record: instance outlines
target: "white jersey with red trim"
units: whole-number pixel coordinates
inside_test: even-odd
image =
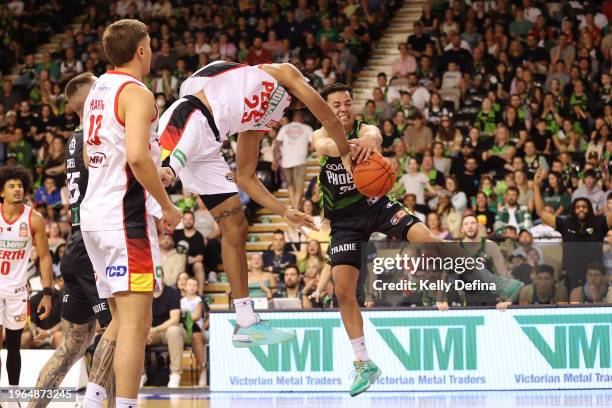
[[[15,298],[22,297],[27,291],[26,287],[28,266],[32,244],[32,236],[30,219],[32,212],[31,207],[24,205],[21,213],[14,221],[9,223],[6,219],[0,203],[0,298]]]
[[[127,84],[134,83],[144,87],[143,83],[128,74],[116,71],[107,71],[94,83],[85,102],[83,116],[84,137],[86,141],[89,160],[89,175],[87,191],[80,208],[81,220],[81,230],[86,231],[99,231],[123,229],[130,227],[147,227],[146,213],[159,217],[161,212],[157,203],[135,178],[127,162],[124,122],[118,116],[118,102],[120,93]],[[158,115],[156,106],[156,113],[151,122],[149,146],[153,158],[157,165],[161,165],[161,150],[156,132]]]
[[[197,71],[182,83],[179,96],[192,95],[203,90],[211,108],[213,117],[220,134],[221,142],[230,135],[241,132],[250,131],[261,131],[265,132],[278,125],[291,101],[291,96],[272,76],[258,66],[250,66],[232,62],[218,61],[207,65]]]

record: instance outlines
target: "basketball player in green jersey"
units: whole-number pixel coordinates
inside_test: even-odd
[[[401,204],[389,197],[369,198],[362,195],[356,188],[351,175],[343,166],[336,145],[322,128],[313,133],[313,143],[318,154],[322,157],[319,178],[323,216],[330,220],[331,238],[328,252],[332,268],[332,276],[343,322],[355,354],[355,376],[349,392],[352,397],[367,390],[381,374],[381,370],[370,360],[365,343],[362,318],[356,294],[362,257],[361,250],[373,232],[382,232],[390,239],[415,243],[427,243],[435,245],[443,242]],[[340,120],[347,134],[354,158],[360,161],[381,148],[382,137],[379,128],[355,120],[351,87],[341,84],[334,84],[323,89],[321,95]],[[499,295],[505,299],[512,299],[518,296],[522,283],[512,280],[497,279]],[[436,247],[438,253],[445,252],[450,256],[466,256],[458,245],[447,245],[443,249],[441,244]],[[472,271],[469,279],[480,279],[486,282],[493,280],[490,272],[477,274]]]

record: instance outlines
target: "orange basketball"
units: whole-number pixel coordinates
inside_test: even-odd
[[[396,173],[390,161],[379,154],[375,153],[365,160],[353,167],[353,177],[356,187],[364,196],[371,197],[380,197],[386,195],[391,189],[396,179]]]

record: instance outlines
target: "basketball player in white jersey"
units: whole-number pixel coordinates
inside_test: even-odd
[[[32,244],[36,246],[39,257],[39,263],[44,295],[37,310],[43,320],[51,313],[52,279],[52,262],[49,250],[44,220],[42,216],[24,203],[25,195],[32,185],[31,173],[22,166],[0,167],[0,195],[1,199],[0,210],[1,214],[0,221],[0,346],[2,342],[3,327],[6,331],[4,342],[7,352],[6,366],[9,386],[18,386],[21,368],[20,344],[22,331],[26,323],[28,295],[26,286],[28,265]]]
[[[71,367],[84,356],[94,337],[97,329],[97,322],[105,331],[96,348],[89,374],[89,381],[98,387],[88,387],[84,402],[84,406],[100,404],[107,398],[107,406],[114,406],[114,380],[112,368],[114,351],[116,343],[117,323],[111,316],[107,300],[99,298],[96,286],[94,270],[84,244],[80,227],[80,205],[86,193],[88,177],[87,156],[82,127],[78,127],[67,142],[65,157],[68,188],[70,192],[71,221],[72,226],[60,267],[65,286],[62,308],[62,332],[64,340],[39,373],[36,388],[43,389],[57,389]],[[98,78],[87,72],[72,78],[66,86],[65,93],[68,103],[72,106],[82,122],[84,103],[91,87]],[[52,396],[45,396],[29,403],[28,408],[42,408],[49,404]]]
[[[261,321],[255,313],[248,292],[248,271],[246,257],[247,224],[237,192],[236,183],[255,201],[282,217],[292,227],[317,229],[310,217],[281,203],[263,186],[256,174],[259,157],[259,144],[265,133],[278,124],[287,108],[307,107],[324,126],[337,145],[348,168],[351,164],[350,151],[346,136],[339,120],[300,71],[292,64],[265,64],[254,66],[220,61],[208,65],[198,70],[181,85],[181,98],[169,107],[160,120],[159,133],[165,162],[181,180],[186,189],[199,195],[221,228],[224,267],[228,274],[237,317],[237,321],[232,339],[235,347],[250,347],[287,341],[295,337],[295,332],[274,329]],[[228,136],[238,133],[236,182],[221,153],[221,146]]]
[[[160,180],[156,163],[161,153],[155,132],[158,114],[153,95],[142,82],[143,76],[149,74],[152,54],[145,24],[135,20],[120,20],[107,27],[103,36],[104,52],[115,69],[100,76],[92,87],[86,100],[83,115],[84,129],[89,159],[89,177],[86,195],[81,205],[81,228],[87,250],[97,275],[98,292],[101,298],[108,298],[114,318],[119,322],[114,364],[117,407],[135,407],[144,360],[144,350],[151,324],[153,291],[160,287],[161,273],[158,239],[155,217],[163,218],[172,229],[181,219],[180,211],[172,204]]]

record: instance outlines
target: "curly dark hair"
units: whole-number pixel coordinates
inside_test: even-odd
[[[0,185],[3,191],[6,183],[10,180],[19,180],[22,182],[25,193],[29,192],[32,184],[32,176],[30,171],[22,166],[18,165],[16,166],[6,166],[0,167]],[[4,198],[0,197],[2,203]]]

